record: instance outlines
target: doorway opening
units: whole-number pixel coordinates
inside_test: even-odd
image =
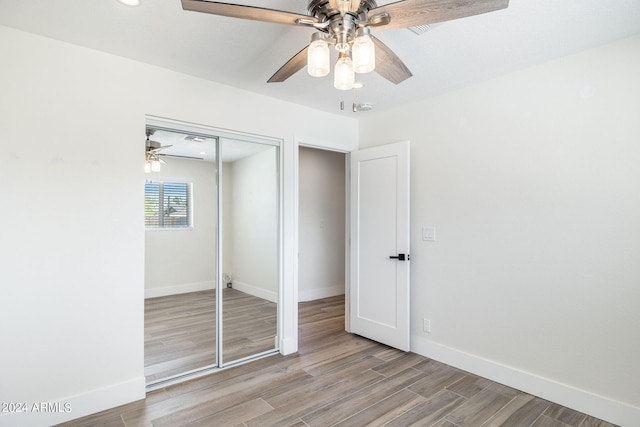
[[[346,282],[346,173],[347,157],[346,153],[303,146],[299,146],[298,157],[298,287],[299,301],[307,301],[344,294]]]

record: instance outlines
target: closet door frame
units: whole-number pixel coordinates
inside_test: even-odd
[[[282,140],[270,137],[242,132],[216,128],[211,126],[146,115],[146,126],[162,130],[195,134],[217,139],[216,148],[216,180],[217,184],[216,199],[217,203],[216,248],[216,355],[214,363],[203,367],[164,378],[148,383],[146,387],[147,392],[210,374],[214,372],[250,362],[264,357],[283,352],[281,343],[283,339],[283,331],[287,329],[285,323],[288,318],[287,311],[293,307],[284,307],[283,300],[284,289],[283,270],[284,259],[283,250],[283,231],[284,227],[283,218],[284,194],[283,163],[284,157]],[[228,138],[278,147],[277,165],[278,183],[278,268],[277,335],[273,349],[251,356],[225,363],[222,358],[223,298],[220,297],[223,289],[222,270],[222,247],[223,243],[222,234],[223,218],[221,210],[222,202],[221,178],[222,172],[221,145],[221,138]]]

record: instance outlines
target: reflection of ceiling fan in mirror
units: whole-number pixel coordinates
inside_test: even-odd
[[[164,146],[159,142],[151,140],[150,138],[156,131],[152,129],[147,129],[146,131],[145,154],[146,152],[145,163],[145,172],[159,172],[162,164],[166,164],[166,162],[160,158],[160,151],[167,148],[171,147],[172,145]]]
[[[148,128],[146,129],[145,156],[145,172],[159,172],[162,164],[167,164],[162,157],[170,157],[203,160],[203,157],[198,157],[175,154],[163,153],[162,151],[174,146],[172,145],[164,145],[160,142],[149,139],[155,133],[155,129]]]
[[[182,0],[182,7],[186,10],[225,16],[287,25],[304,26],[316,29],[309,44],[294,56],[271,77],[268,82],[283,82],[306,65],[308,73],[317,77],[326,76],[330,70],[330,44],[338,51],[338,59],[335,65],[334,86],[338,89],[345,90],[353,88],[356,73],[367,73],[373,71],[397,85],[413,75],[393,51],[371,34],[371,30],[395,29],[421,26],[480,14],[507,8],[509,0],[401,0],[378,7],[375,0],[308,0],[308,15],[251,6],[200,0]]]

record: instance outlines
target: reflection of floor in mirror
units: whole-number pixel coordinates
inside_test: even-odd
[[[203,291],[145,299],[145,374],[147,381],[151,381],[213,364],[215,360],[215,290]],[[274,340],[277,330],[277,313],[276,304],[231,288],[225,288],[223,292],[224,340],[224,361],[235,360],[275,348]]]

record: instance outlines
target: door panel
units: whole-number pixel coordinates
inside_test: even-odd
[[[216,267],[214,261],[218,255],[216,250],[218,211],[216,200],[216,166],[214,162],[186,158],[165,156],[166,150],[181,141],[188,134],[168,129],[148,127],[153,131],[151,139],[168,148],[159,151],[159,157],[164,161],[159,170],[145,174],[145,330],[145,377],[149,385],[193,371],[215,366],[217,358],[216,333],[217,326],[215,281]],[[219,140],[215,136],[203,137],[199,148],[215,154]],[[185,195],[175,190],[183,186],[188,189]]]
[[[222,209],[222,255],[220,288],[222,320],[222,331],[221,366],[258,354],[275,350],[277,333],[277,308],[279,285],[279,172],[278,168],[279,154],[277,146],[227,138],[220,138]]]
[[[409,351],[409,142],[402,142],[358,151],[351,153],[351,252],[350,303],[350,331],[355,333],[403,350]],[[398,254],[405,254],[405,260],[401,260]]]

